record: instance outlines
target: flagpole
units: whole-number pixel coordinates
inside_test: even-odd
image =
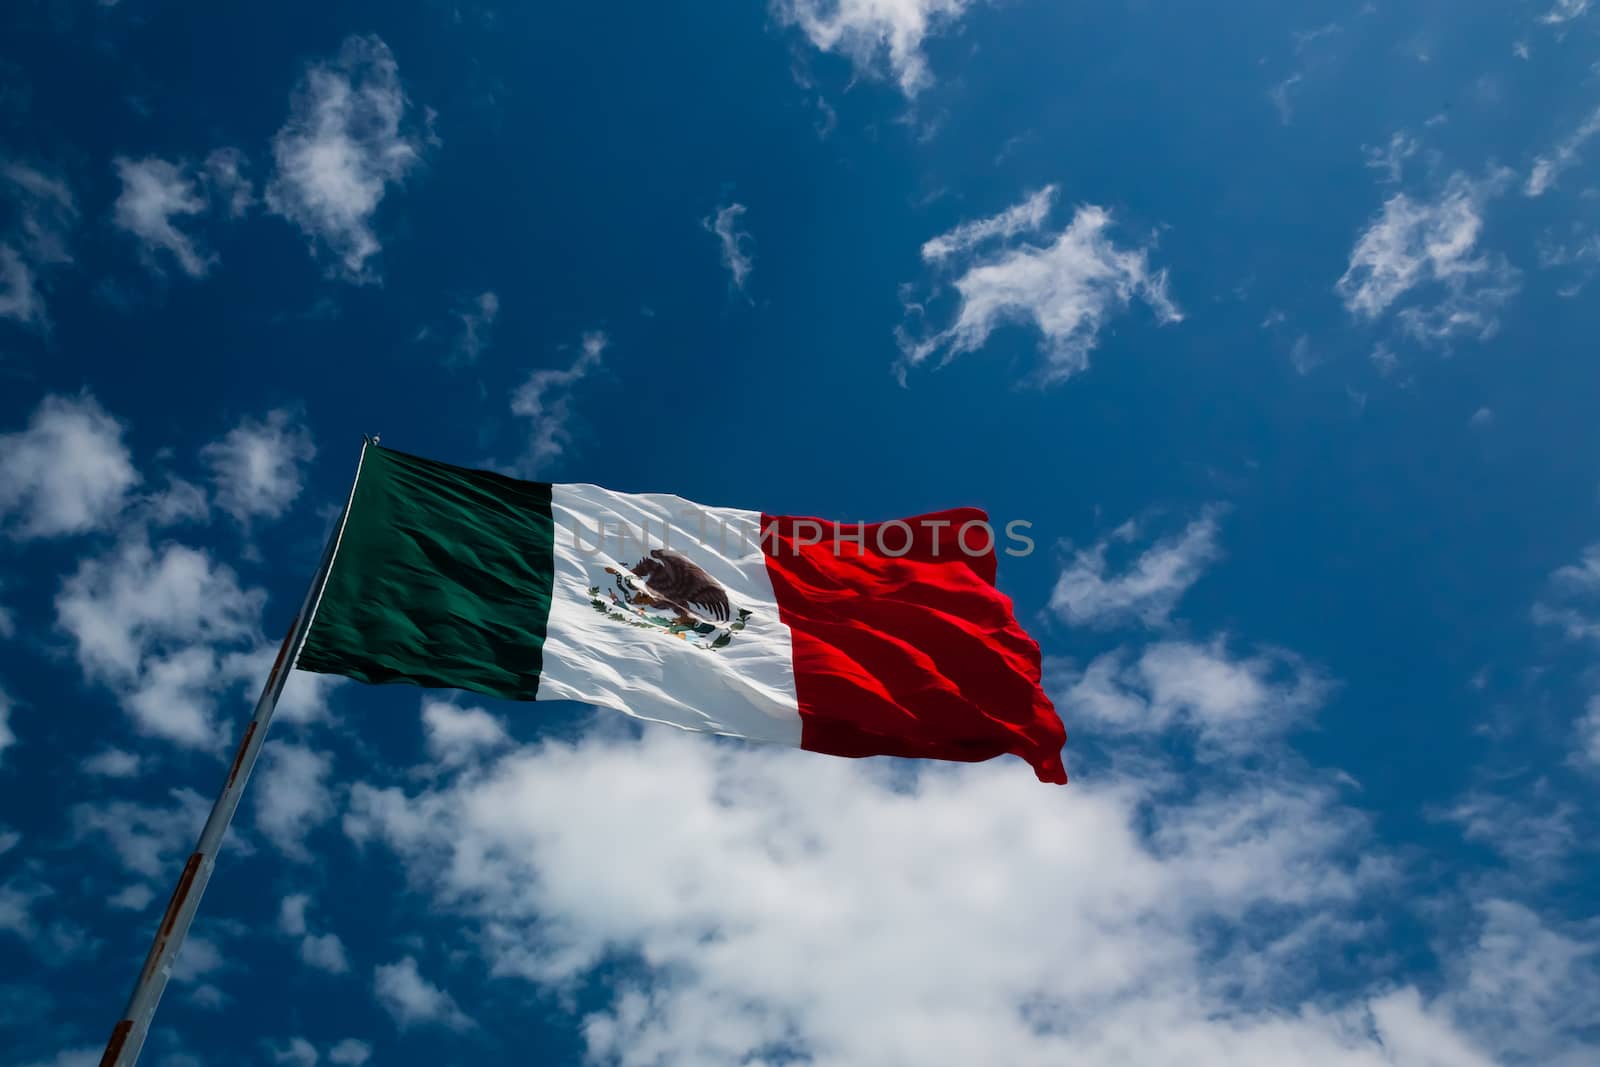
[[[377,439],[364,437],[361,455],[339,523],[329,537],[316,572],[300,608],[279,649],[222,788],[194,848],[183,869],[120,1022],[115,1025],[99,1067],[135,1067],[154,1014],[211,874],[224,836],[236,810],[262,746],[274,710],[306,638],[338,550],[356,490],[367,447]]]

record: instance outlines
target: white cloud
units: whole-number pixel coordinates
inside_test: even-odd
[[[78,661],[87,679],[113,688],[140,731],[191,747],[213,747],[221,743],[214,719],[217,692],[234,684],[217,653],[216,644],[261,641],[256,627],[265,594],[241,587],[233,571],[200,550],[172,543],[155,549],[144,539],[129,538],[104,555],[81,560],[76,571],[64,580],[55,602],[58,623],[75,641]]]
[[[360,1067],[370,1059],[372,1050],[369,1043],[348,1037],[340,1041],[329,1050],[328,1055],[329,1062],[344,1067]]]
[[[1483,429],[1492,425],[1494,421],[1494,413],[1491,408],[1484,406],[1477,409],[1469,419],[1469,424],[1475,428]]]
[[[207,156],[202,169],[202,177],[212,203],[221,206],[228,216],[235,219],[243,217],[255,203],[255,195],[252,183],[245,174],[246,160],[239,150],[228,146],[213,151]]]
[[[75,201],[65,182],[19,162],[0,165],[0,192],[14,204],[17,222],[14,230],[0,238],[0,317],[13,319],[25,325],[46,327],[48,323],[41,285],[42,276],[51,269],[73,262],[66,242],[78,215]]]
[[[572,415],[572,388],[600,364],[608,343],[607,335],[599,330],[583,335],[580,354],[567,369],[543,369],[532,372],[527,380],[514,392],[511,402],[512,412],[531,421],[532,435],[516,468],[523,476],[534,477],[546,466],[563,455],[571,440],[567,425]]]
[[[1555,5],[1551,10],[1541,17],[1540,21],[1546,24],[1557,25],[1573,20],[1585,14],[1590,6],[1590,0],[1555,0]]]
[[[135,883],[106,898],[107,906],[117,910],[140,912],[144,911],[154,899],[154,892],[149,886],[142,883]]]
[[[597,739],[521,748],[490,769],[417,794],[357,786],[346,827],[357,841],[387,841],[439,913],[465,916],[485,947],[489,972],[569,989],[604,967],[615,988],[582,1023],[589,1054],[597,1063],[711,1065],[798,1059],[820,1066],[992,1062],[995,1048],[1017,1066],[1144,1064],[1195,1067],[1485,1067],[1526,1039],[1529,1047],[1590,1054],[1577,1013],[1534,1021],[1541,1033],[1509,1032],[1455,1006],[1469,981],[1421,995],[1386,944],[1382,916],[1408,913],[1395,864],[1383,856],[1366,817],[1342,802],[1340,788],[1276,755],[1227,774],[1167,774],[1134,760],[1123,773],[1079,774],[1067,790],[1044,790],[1010,764],[926,765],[912,778],[896,767],[646,732],[640,740]],[[1320,961],[1344,961],[1339,990],[1321,982]],[[1198,683],[1167,682],[1180,699],[1199,704]],[[1535,942],[1533,955],[1560,962],[1559,946]],[[639,977],[617,980],[610,963],[621,958]],[[1453,959],[1458,937],[1438,945]]]
[[[753,239],[749,232],[740,228],[740,221],[748,208],[736,202],[718,208],[714,216],[702,219],[702,226],[718,238],[723,266],[729,271],[733,288],[742,290],[753,267],[753,256],[745,250],[744,245]]]
[[[1500,1044],[1520,1062],[1561,1067],[1576,1067],[1597,1062],[1600,1046],[1563,1040],[1564,1035],[1594,1031],[1594,1021],[1600,1014],[1600,945],[1554,929],[1525,905],[1492,897],[1477,904],[1480,922],[1477,940],[1457,965],[1457,985],[1449,994],[1450,1007],[1458,1016],[1476,1018],[1483,1027],[1501,1036]]]
[[[923,244],[923,259],[939,271],[960,271],[952,283],[961,305],[952,325],[920,341],[904,325],[897,331],[903,356],[898,369],[903,382],[906,371],[943,350],[943,362],[983,347],[996,327],[1011,322],[1031,323],[1041,334],[1045,362],[1035,377],[1044,385],[1056,384],[1086,369],[1102,328],[1112,316],[1125,311],[1136,297],[1147,303],[1163,324],[1181,321],[1181,315],[1168,296],[1166,271],[1150,271],[1147,248],[1120,248],[1110,236],[1111,217],[1105,209],[1091,205],[1079,205],[1070,224],[1051,238],[1043,225],[1055,192],[1052,185],[996,216],[964,224]],[[924,303],[907,301],[907,312],[924,313]],[[1049,240],[1037,245],[1024,238],[1037,233]]]
[[[1504,856],[1517,872],[1519,881],[1554,878],[1558,874],[1579,841],[1572,825],[1576,810],[1571,804],[1554,802],[1550,799],[1548,783],[1541,781],[1521,795],[1510,797],[1482,791],[1469,793],[1441,814],[1442,818],[1459,826],[1465,839],[1487,845]]]
[[[348,959],[342,941],[335,933],[317,934],[311,932],[306,916],[309,900],[307,894],[295,894],[284,898],[280,907],[279,927],[285,934],[299,940],[299,956],[307,965],[332,974],[346,973],[349,969]]]
[[[164,250],[173,256],[190,277],[203,277],[215,262],[214,256],[200,248],[192,237],[178,229],[178,219],[205,214],[207,206],[188,167],[156,158],[137,160],[119,157],[113,161],[123,187],[115,204],[113,217],[117,226],[140,239],[154,263],[154,251]]]
[[[311,862],[312,856],[303,843],[310,832],[334,816],[334,804],[328,781],[332,768],[332,759],[327,753],[300,745],[274,741],[266,744],[258,782],[253,786],[256,827],[289,858],[299,862]]]
[[[1552,187],[1560,174],[1575,164],[1584,145],[1600,131],[1600,108],[1596,108],[1571,136],[1559,144],[1551,154],[1537,158],[1524,187],[1525,195],[1532,197],[1541,196]]]
[[[0,318],[10,318],[26,324],[42,319],[44,313],[42,299],[39,293],[33,271],[14,248],[7,244],[0,244]]]
[[[492,328],[499,312],[499,298],[493,291],[486,291],[466,302],[455,314],[461,326],[451,348],[451,361],[457,363],[475,363],[490,343]]]
[[[4,689],[0,689],[0,761],[3,761],[5,751],[15,743],[16,739],[15,734],[10,724],[10,717],[12,710],[12,701]]]
[[[1390,184],[1398,184],[1403,176],[1404,163],[1419,151],[1419,142],[1404,131],[1398,131],[1391,135],[1389,143],[1383,149],[1362,146],[1368,167],[1381,171],[1383,175],[1382,180]]]
[[[1112,541],[1130,541],[1138,532],[1130,523],[1089,549],[1079,551],[1062,573],[1051,595],[1050,609],[1067,622],[1075,624],[1104,625],[1138,622],[1148,626],[1164,626],[1177,602],[1209,565],[1221,558],[1216,509],[1211,509],[1192,522],[1178,535],[1158,540],[1131,562],[1121,574],[1108,576],[1106,555]]]
[[[280,903],[279,923],[280,929],[291,937],[303,937],[308,931],[308,924],[306,918],[306,912],[309,906],[310,898],[308,894],[300,893],[287,896]]]
[[[905,96],[912,97],[932,83],[923,49],[926,39],[956,23],[975,0],[774,0],[774,11],[785,24],[797,26],[819,51],[843,53],[861,71],[874,74],[884,58]]]
[[[214,939],[204,934],[190,933],[181,945],[171,972],[172,981],[183,983],[190,983],[221,971],[226,961],[221,949]]]
[[[1531,613],[1535,623],[1560,626],[1570,640],[1600,640],[1600,617],[1593,613],[1597,610],[1596,600],[1600,600],[1600,542],[1586,547],[1578,563],[1562,566],[1552,573],[1550,581],[1553,596],[1551,600],[1542,600],[1534,604]]]
[[[382,249],[373,227],[373,217],[390,186],[400,183],[421,159],[423,144],[409,127],[408,104],[398,74],[398,66],[388,47],[377,36],[347,38],[336,61],[311,65],[294,95],[290,117],[273,139],[276,170],[265,194],[268,208],[299,226],[306,236],[337,258],[336,272],[353,281],[372,281],[376,276],[368,261]]]
[[[337,676],[295,670],[290,673],[275,709],[273,720],[275,724],[305,725],[329,720],[331,714],[330,698],[334,690],[347,683],[347,679]],[[253,698],[265,682],[278,651],[278,644],[262,642],[245,651],[230,652],[221,658],[220,675],[226,681],[242,683]]]
[[[77,208],[70,190],[62,179],[51,176],[38,169],[14,162],[0,166],[0,176],[18,207],[20,243],[30,261],[41,266],[59,265],[73,262],[67,246],[67,237],[76,221]]]
[[[1477,246],[1482,229],[1482,202],[1500,186],[1500,175],[1477,183],[1458,173],[1451,178],[1437,200],[1420,203],[1400,192],[1386,201],[1382,214],[1361,234],[1352,251],[1348,269],[1334,286],[1350,314],[1370,322],[1380,318],[1404,295],[1420,287],[1433,286],[1439,293],[1436,303],[1411,305],[1398,313],[1402,327],[1422,342],[1438,342],[1462,333],[1487,338],[1498,328],[1497,310],[1517,291],[1517,273],[1503,258],[1480,253]]]
[[[469,1028],[474,1024],[461,1010],[450,995],[421,976],[415,958],[408,956],[392,964],[380,965],[375,968],[374,985],[376,995],[380,1003],[402,1029],[421,1024],[439,1024],[458,1031]]]
[[[84,802],[71,808],[70,817],[77,836],[100,835],[105,837],[125,869],[147,878],[176,877],[178,862],[192,847],[211,808],[211,801],[188,789],[170,790],[171,803],[165,806],[147,805],[121,800],[100,803]]]
[[[958,254],[963,254],[995,240],[1007,241],[1019,235],[1040,232],[1053,209],[1058,190],[1055,185],[1048,185],[1019,203],[992,217],[963,223],[947,233],[928,240],[921,248],[921,256],[927,263],[937,263]]]
[[[119,514],[131,489],[141,481],[123,439],[124,425],[104,411],[91,395],[72,397],[54,395],[45,397],[33,413],[25,430],[0,436],[0,523],[14,537],[24,539],[83,533],[105,527]]]
[[[1579,757],[1594,766],[1600,768],[1600,695],[1589,700],[1586,712],[1577,723],[1576,731]]]
[[[246,418],[220,439],[203,447],[201,455],[210,470],[218,505],[242,524],[256,518],[275,519],[286,513],[302,489],[302,465],[315,457],[316,451],[309,430],[285,409],[274,409],[262,420]]]
[[[449,702],[425,698],[422,705],[422,717],[425,730],[427,749],[431,757],[446,767],[460,766],[509,743],[510,739],[500,721],[483,709],[474,707],[459,707]]]
[[[303,962],[312,967],[333,974],[343,974],[349,971],[349,963],[342,941],[336,934],[328,933],[319,935],[307,935],[300,943],[300,955]]]
[[[1222,749],[1249,748],[1302,723],[1326,695],[1326,682],[1286,653],[1262,653],[1243,659],[1233,657],[1220,638],[1207,646],[1179,640],[1152,644],[1131,660],[1122,650],[1097,657],[1061,691],[1059,699],[1066,721],[1092,721],[1109,736],[1169,733],[1180,728],[1194,733],[1210,747]]]
[[[316,1067],[319,1060],[319,1055],[315,1047],[305,1038],[296,1036],[290,1039],[286,1045],[273,1050],[273,1063],[288,1065],[288,1067]]]
[[[108,748],[84,760],[81,766],[85,773],[97,776],[123,779],[138,776],[142,760],[137,754],[114,748]]]

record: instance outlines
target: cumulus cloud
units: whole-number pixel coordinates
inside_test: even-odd
[[[908,99],[933,83],[922,47],[928,38],[954,25],[975,0],[775,0],[774,10],[783,23],[798,27],[819,51],[844,54],[862,72],[872,74],[880,71],[884,62]]]
[[[316,1067],[319,1060],[319,1055],[315,1047],[306,1038],[295,1036],[284,1045],[273,1049],[273,1062],[291,1067]]]
[[[1111,235],[1111,216],[1103,207],[1080,205],[1067,227],[1052,235],[1046,225],[1056,189],[1049,187],[991,218],[966,223],[923,244],[922,256],[935,272],[935,294],[951,274],[960,305],[952,325],[920,339],[904,324],[897,332],[903,357],[898,369],[902,382],[908,370],[943,352],[942,363],[985,346],[994,328],[1012,322],[1029,323],[1041,334],[1044,363],[1035,376],[1041,385],[1057,384],[1086,369],[1102,328],[1110,318],[1127,310],[1136,297],[1146,303],[1162,323],[1180,322],[1182,316],[1169,297],[1166,272],[1150,270],[1147,247],[1120,247]],[[907,300],[907,311],[920,317],[926,312],[925,302]]]
[[[243,524],[255,519],[277,519],[286,513],[302,489],[302,466],[317,455],[310,432],[290,411],[275,408],[263,419],[246,418],[219,440],[207,444],[200,453],[210,472],[218,506]]]
[[[311,65],[293,96],[290,118],[273,139],[275,171],[265,193],[267,208],[297,225],[315,246],[335,258],[335,272],[352,281],[372,281],[377,276],[368,261],[382,249],[373,227],[374,215],[391,186],[400,184],[421,159],[424,145],[412,125],[396,61],[388,47],[376,36],[352,36],[345,41],[337,60]]]
[[[328,1051],[328,1062],[345,1067],[360,1067],[370,1059],[372,1049],[369,1043],[348,1037],[340,1041]]]
[[[566,369],[543,369],[532,372],[528,378],[513,394],[511,404],[512,413],[529,419],[532,428],[531,437],[515,469],[525,477],[533,477],[564,454],[571,441],[568,423],[572,416],[572,389],[599,366],[609,340],[604,332],[595,331],[583,335],[580,355]]]
[[[753,255],[746,251],[745,244],[753,240],[749,232],[740,228],[740,221],[746,212],[746,206],[736,202],[717,208],[714,216],[703,219],[702,226],[718,238],[723,266],[729,271],[733,288],[742,290],[753,267]]]
[[[706,1065],[794,1059],[820,1065],[990,1062],[999,1048],[1010,1064],[1308,1065],[1312,1067],[1486,1067],[1528,1035],[1484,1025],[1455,998],[1469,982],[1423,994],[1409,981],[1369,917],[1375,901],[1393,901],[1397,868],[1376,850],[1367,818],[1343,802],[1339,786],[1275,757],[1252,771],[1172,779],[1147,767],[1078,775],[1072,788],[1049,794],[1008,765],[926,766],[910,778],[887,766],[645,731],[640,740],[600,739],[520,748],[485,770],[418,793],[358,784],[345,826],[355,840],[387,842],[441,915],[458,914],[474,925],[493,973],[568,989],[604,970],[611,990],[582,1023],[589,1054],[597,1063]],[[1556,1016],[1532,1047],[1583,1052],[1583,1023]],[[1341,992],[1331,995],[1315,961],[1343,961]],[[1195,683],[1171,683],[1175,701],[1200,702]],[[1272,707],[1272,693],[1248,701]]]
[[[181,219],[203,215],[208,205],[188,167],[157,158],[135,160],[119,156],[114,163],[123,188],[114,206],[113,217],[116,225],[139,239],[152,262],[156,251],[168,252],[189,277],[203,277],[214,263],[214,257],[199,246],[194,238],[179,228]]]
[[[137,777],[141,766],[141,760],[137,754],[114,748],[108,748],[84,760],[81,766],[85,773],[95,776],[120,779]]]
[[[233,571],[200,549],[169,543],[156,548],[142,538],[130,537],[103,555],[86,557],[63,582],[55,601],[58,625],[74,639],[79,664],[88,680],[111,687],[138,728],[145,733],[190,747],[215,747],[220,741],[214,719],[215,693],[239,681],[226,672],[219,645],[261,643],[257,625],[265,593],[242,587]]]
[[[123,439],[124,425],[105,411],[92,396],[86,394],[78,397],[48,396],[36,407],[25,430],[0,436],[0,526],[14,538],[25,539],[83,533],[106,527],[121,512],[130,490],[141,481]]]
[[[1147,735],[1184,730],[1212,748],[1252,747],[1303,723],[1325,696],[1326,684],[1317,673],[1284,652],[1267,652],[1241,658],[1233,656],[1222,639],[1204,645],[1185,641],[1163,641],[1150,645],[1135,657],[1121,650],[1099,656],[1065,685],[1058,698],[1066,720],[1092,722],[1106,735]]]
[[[1575,164],[1584,145],[1600,131],[1600,108],[1596,108],[1570,137],[1563,141],[1548,155],[1537,157],[1524,187],[1525,195],[1532,197],[1541,196],[1553,186],[1560,174]]]
[[[147,884],[135,883],[106,898],[107,906],[117,910],[140,912],[144,911],[154,899],[154,892]]]
[[[253,783],[255,822],[258,829],[289,858],[298,862],[310,862],[313,857],[304,845],[309,833],[332,818],[334,814],[333,798],[328,783],[333,761],[327,753],[302,745],[273,741],[266,745],[257,783]]]
[[[1187,525],[1181,534],[1155,541],[1119,574],[1108,574],[1107,553],[1113,542],[1126,542],[1138,536],[1137,526],[1128,523],[1089,549],[1078,551],[1059,577],[1050,599],[1050,609],[1068,623],[1103,626],[1136,621],[1148,626],[1164,626],[1177,602],[1208,566],[1219,558],[1217,509],[1211,509]]]
[[[1397,313],[1403,329],[1422,342],[1440,342],[1458,335],[1492,336],[1498,327],[1498,311],[1518,289],[1518,273],[1501,257],[1479,252],[1483,202],[1500,188],[1499,176],[1480,182],[1458,173],[1451,178],[1437,200],[1417,201],[1400,192],[1387,201],[1382,212],[1359,237],[1351,253],[1349,266],[1334,287],[1351,315],[1366,321],[1377,321],[1408,293],[1426,286],[1438,297],[1431,303],[1416,303]]]
[[[421,1024],[437,1024],[456,1030],[468,1029],[474,1024],[462,1011],[451,996],[421,975],[414,957],[408,956],[396,962],[375,967],[374,988],[379,1002],[403,1030]]]
[[[41,280],[50,270],[72,262],[67,240],[77,220],[78,211],[72,193],[64,181],[41,170],[15,161],[0,165],[0,199],[12,208],[13,223],[0,236],[0,317],[13,319],[23,324],[44,327],[48,325]]]
[[[506,745],[511,741],[500,721],[482,708],[462,707],[440,700],[423,699],[422,715],[428,753],[435,760],[445,767],[459,766]]]
[[[306,917],[310,897],[305,894],[295,894],[284,898],[281,905],[279,924],[282,931],[291,938],[298,940],[300,958],[309,966],[333,974],[348,973],[349,965],[343,942],[334,933],[316,934],[310,930]]]

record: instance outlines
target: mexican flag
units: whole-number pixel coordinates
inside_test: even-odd
[[[977,761],[1009,753],[1024,758],[1042,781],[1064,783],[1064,727],[1042,689],[1039,648],[1014,619],[1009,599],[995,588],[997,536],[981,510],[959,509],[884,523],[842,523],[698,504],[669,494],[616,492],[586,484],[547,484],[457,467],[369,444],[335,546],[331,568],[296,666],[364,681],[462,689],[512,700],[567,700],[609,707],[636,717],[688,729],[852,757],[883,755]]]

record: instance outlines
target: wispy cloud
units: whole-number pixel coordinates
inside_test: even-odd
[[[1591,0],[1555,0],[1555,4],[1550,11],[1540,17],[1539,21],[1546,24],[1557,25],[1571,21],[1584,15],[1589,9]]]
[[[1222,554],[1217,542],[1219,509],[1211,509],[1187,525],[1180,534],[1160,539],[1148,547],[1119,574],[1108,573],[1107,553],[1114,543],[1128,543],[1140,535],[1137,526],[1129,522],[1090,548],[1078,551],[1059,577],[1050,599],[1050,609],[1067,623],[1101,626],[1135,622],[1150,626],[1164,626],[1179,599]]]
[[[201,248],[195,239],[178,228],[179,219],[203,215],[209,209],[206,199],[200,195],[195,179],[187,167],[156,158],[134,159],[119,157],[113,162],[123,187],[113,209],[113,220],[118,227],[138,238],[153,265],[155,251],[165,251],[174,258],[185,273],[192,277],[203,277],[215,262],[215,257]]]
[[[1576,163],[1584,145],[1600,131],[1600,108],[1596,108],[1577,129],[1573,134],[1556,146],[1552,153],[1537,158],[1526,181],[1523,192],[1530,197],[1539,197],[1553,187],[1559,175]]]
[[[579,356],[567,368],[535,370],[513,394],[510,405],[513,413],[531,421],[531,436],[515,468],[525,476],[534,476],[565,452],[572,439],[567,425],[572,417],[572,389],[599,366],[609,341],[606,333],[595,331],[584,335]]]
[[[1149,247],[1120,247],[1111,235],[1111,216],[1105,209],[1091,205],[1078,206],[1068,226],[1051,236],[1045,223],[1056,192],[1052,185],[995,216],[965,223],[923,244],[923,259],[935,270],[934,295],[948,278],[959,299],[959,309],[951,326],[920,338],[905,324],[896,331],[903,356],[897,368],[903,382],[908,371],[942,352],[942,363],[984,347],[996,326],[1013,321],[1029,322],[1042,334],[1043,365],[1033,377],[1040,385],[1055,385],[1086,369],[1104,323],[1128,308],[1136,297],[1144,301],[1163,324],[1181,321],[1182,315],[1169,297],[1166,271],[1151,271],[1148,260]],[[909,300],[915,289],[906,290],[908,314],[919,317],[926,313],[926,300]],[[1036,234],[1045,239],[1039,244],[1027,239]]]
[[[1479,182],[1457,173],[1434,201],[1419,201],[1397,192],[1354,244],[1347,270],[1334,286],[1349,313],[1362,320],[1377,321],[1408,293],[1427,287],[1434,289],[1434,301],[1413,304],[1396,313],[1403,329],[1422,342],[1442,342],[1460,334],[1488,338],[1498,329],[1498,310],[1518,291],[1518,273],[1502,257],[1482,252],[1477,246],[1483,227],[1482,204],[1503,187],[1503,174]]]
[[[825,52],[837,52],[849,58],[859,71],[870,74],[880,71],[884,61],[904,94],[910,99],[933,83],[922,48],[927,38],[955,24],[977,0],[774,0],[774,10],[781,22],[798,27],[816,48]]]
[[[26,325],[49,328],[42,287],[45,274],[72,261],[67,241],[79,215],[75,201],[65,182],[38,169],[15,161],[0,165],[0,200],[11,205],[14,221],[8,230],[0,234],[0,318],[9,318]]]
[[[716,210],[715,215],[702,220],[702,226],[718,238],[723,266],[729,271],[733,288],[742,290],[753,267],[753,255],[745,250],[745,244],[753,240],[749,232],[740,228],[740,221],[746,212],[745,204],[731,203]]]
[[[402,1029],[423,1024],[438,1024],[454,1030],[470,1029],[473,1024],[449,994],[422,976],[415,957],[407,956],[392,964],[380,965],[375,969],[374,988],[379,1002]]]
[[[376,273],[368,261],[382,249],[372,221],[389,188],[401,182],[421,160],[425,141],[410,127],[409,108],[399,77],[398,65],[386,44],[375,36],[347,38],[336,61],[311,65],[294,95],[290,117],[272,141],[276,170],[266,192],[267,208],[296,224],[321,249],[334,257],[333,272],[351,281],[375,281]]]

